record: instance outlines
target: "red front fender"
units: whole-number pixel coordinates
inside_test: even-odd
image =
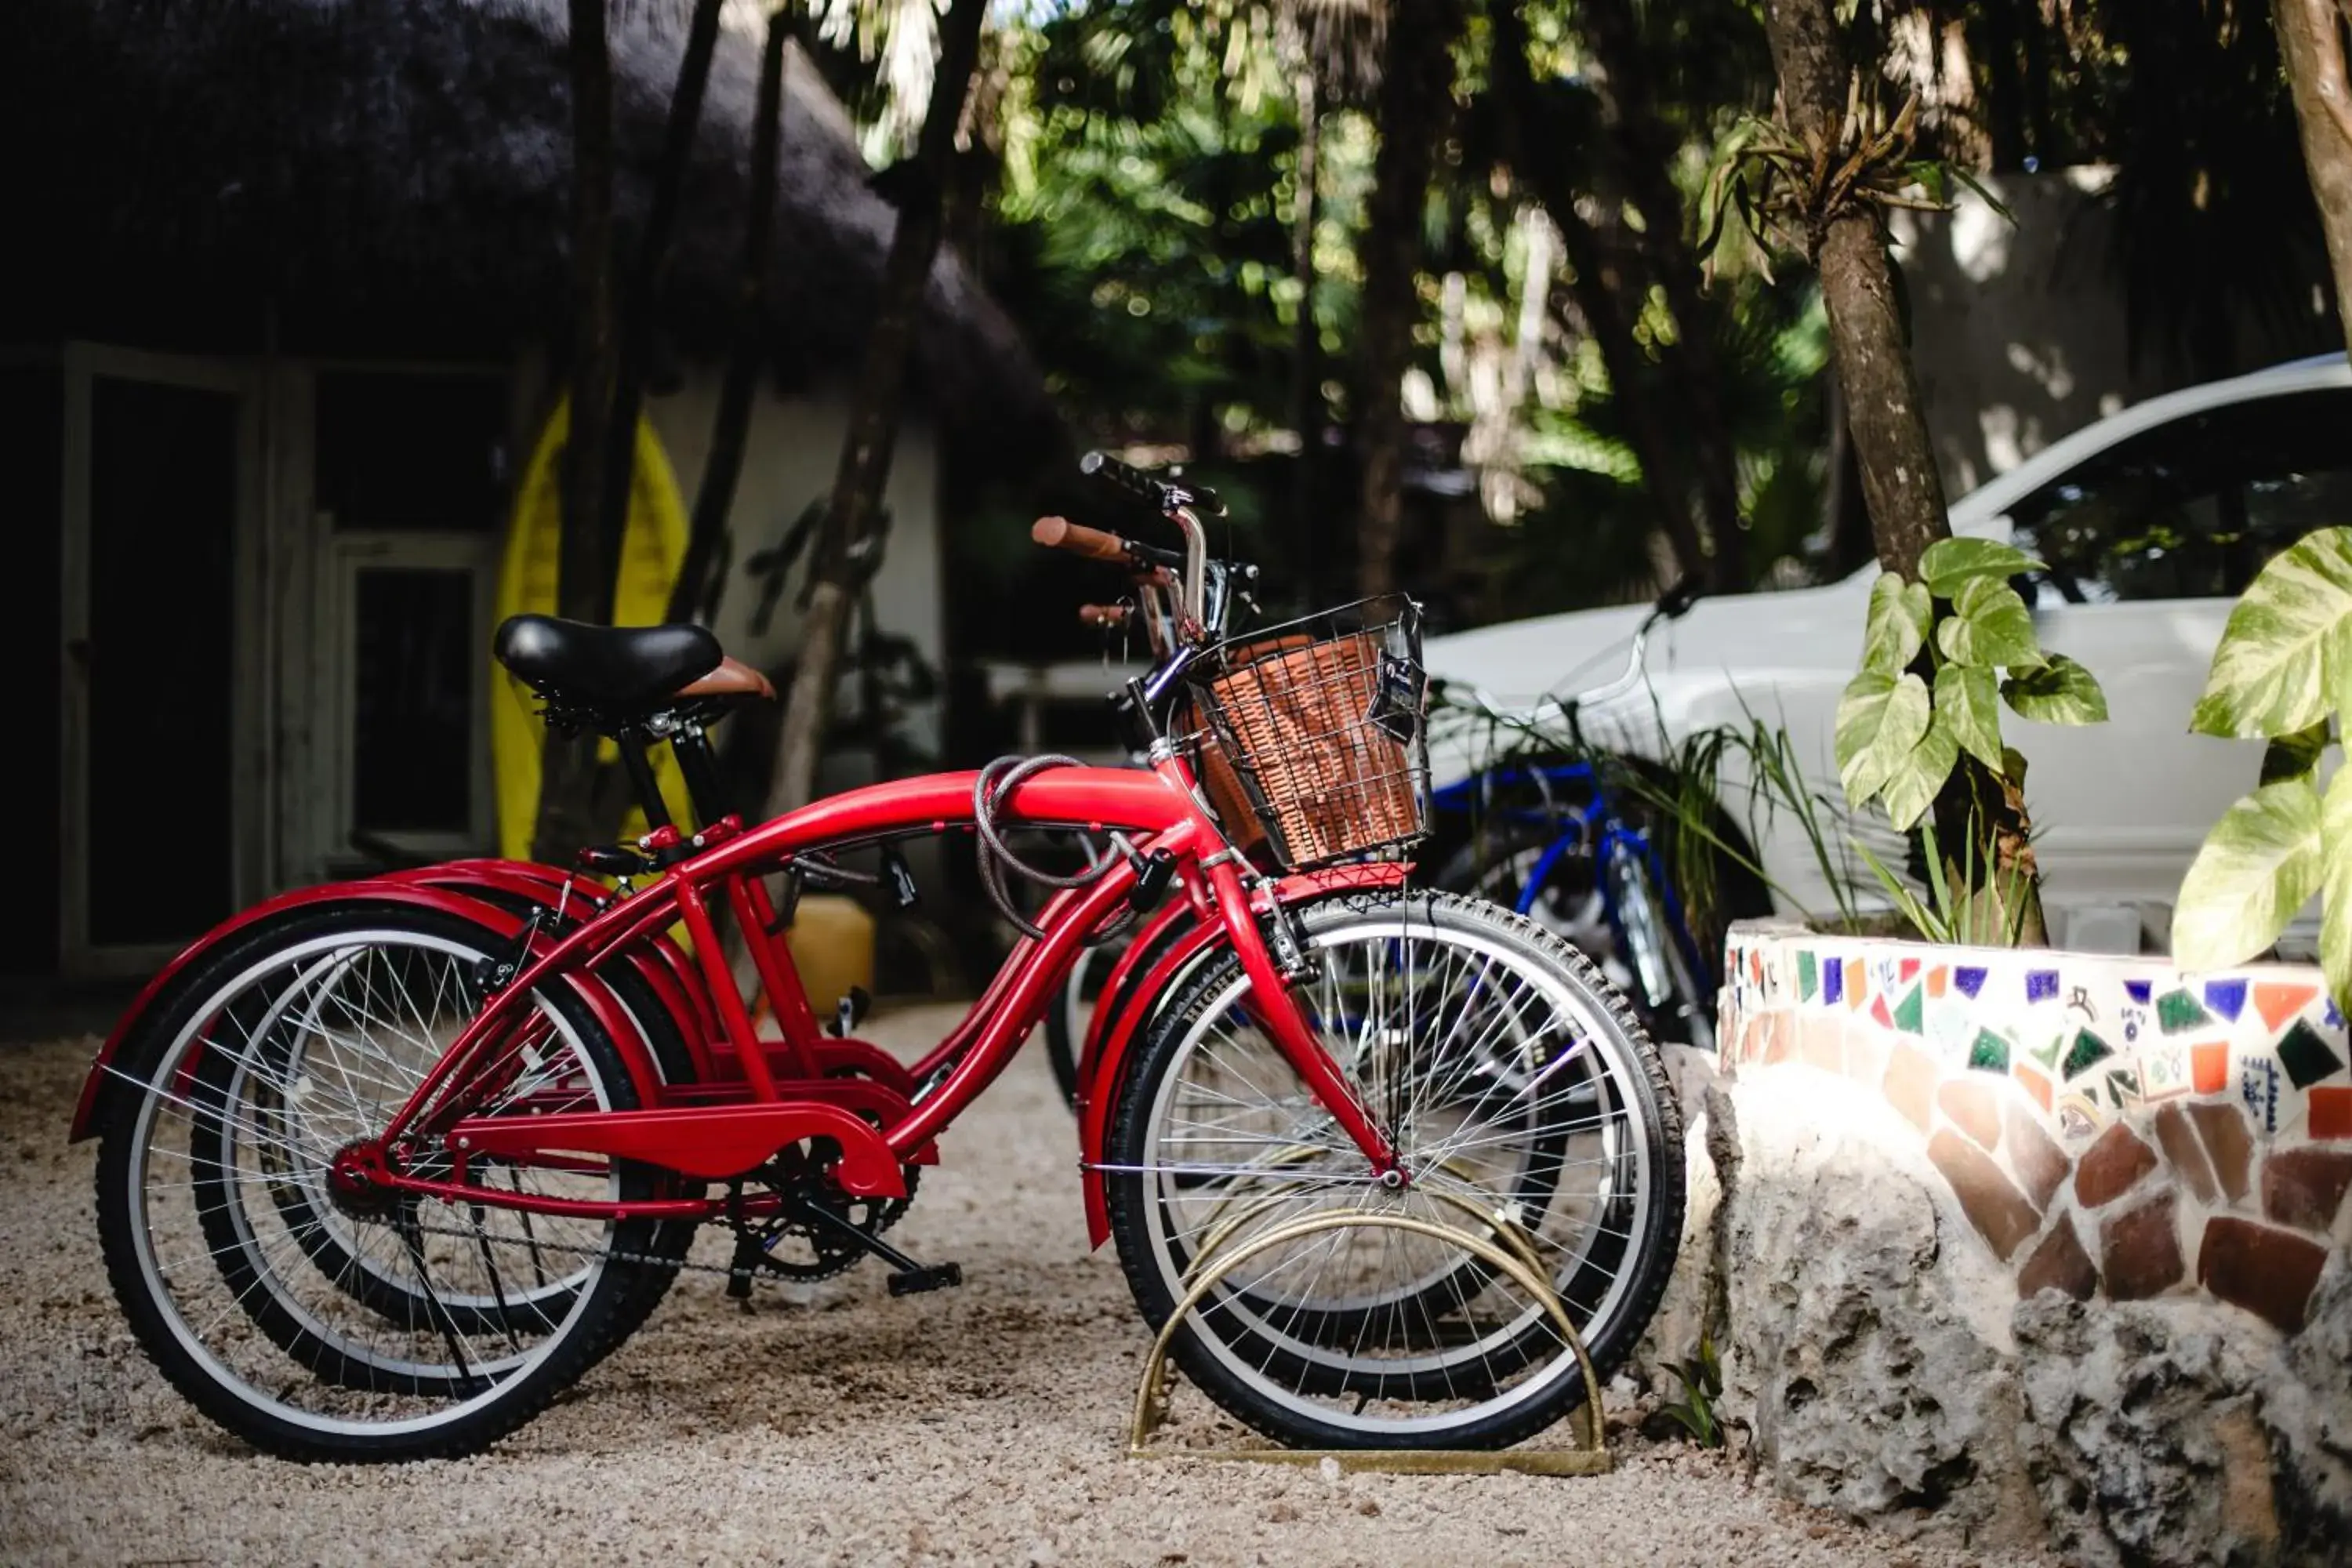
[[[1115,1017],[1097,1020],[1089,1031],[1085,1068],[1080,1075],[1080,1131],[1085,1205],[1091,1246],[1099,1247],[1110,1236],[1107,1193],[1101,1167],[1111,1117],[1123,1085],[1128,1055],[1164,993],[1184,968],[1223,938],[1220,925],[1197,920],[1156,962],[1129,994],[1129,1000]],[[1342,892],[1402,887],[1413,868],[1407,862],[1371,862],[1285,877],[1255,898],[1259,908],[1270,901],[1290,908]],[[1107,985],[1106,998],[1116,994]]]
[[[154,975],[138,994],[97,1053],[81,1090],[69,1130],[68,1142],[79,1142],[100,1131],[99,1107],[112,1061],[129,1034],[190,965],[243,931],[257,923],[309,905],[358,900],[436,910],[480,924],[502,936],[511,936],[523,923],[514,914],[453,890],[404,880],[380,879],[323,885],[288,892],[248,909],[198,938]],[[576,974],[570,981],[621,1049],[643,1103],[655,1104],[659,1082],[625,1012],[604,984]]]

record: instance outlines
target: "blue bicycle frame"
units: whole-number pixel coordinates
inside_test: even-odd
[[[1553,834],[1517,892],[1512,904],[1517,913],[1531,915],[1545,886],[1565,856],[1589,846],[1597,874],[1621,854],[1631,854],[1646,872],[1664,908],[1670,936],[1701,994],[1685,1000],[1702,1007],[1717,984],[1713,964],[1691,933],[1682,900],[1649,834],[1622,813],[1604,770],[1589,760],[1531,766],[1511,765],[1487,769],[1432,793],[1432,808],[1441,816],[1535,826]],[[1610,876],[1596,874],[1595,880],[1608,923],[1622,952],[1627,942],[1618,884]],[[1530,789],[1540,804],[1504,806],[1494,804],[1497,794]],[[1654,1009],[1666,998],[1644,998]]]

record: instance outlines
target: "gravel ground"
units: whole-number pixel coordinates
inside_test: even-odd
[[[951,1135],[899,1236],[917,1257],[961,1262],[964,1289],[892,1301],[871,1266],[816,1287],[764,1289],[746,1313],[711,1276],[687,1276],[644,1331],[544,1415],[483,1458],[397,1468],[302,1467],[258,1458],[194,1414],[154,1373],[126,1331],[98,1260],[89,1187],[93,1145],[66,1146],[64,1126],[93,1041],[0,1048],[0,1562],[27,1563],[704,1562],[1223,1564],[1557,1563],[1902,1564],[1928,1568],[1990,1560],[1869,1536],[1750,1487],[1722,1457],[1618,1435],[1620,1469],[1601,1478],[1335,1476],[1307,1468],[1122,1458],[1125,1424],[1147,1342],[1113,1257],[1087,1252],[1067,1113],[1055,1104],[1040,1053],[1029,1052]],[[894,1046],[922,1043],[938,1015],[905,1014],[873,1031]],[[1218,1429],[1199,1394],[1179,1387],[1177,1426],[1200,1437]],[[718,1237],[707,1235],[697,1256],[724,1261]]]

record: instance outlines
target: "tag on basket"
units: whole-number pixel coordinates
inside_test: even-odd
[[[1423,670],[1417,662],[1385,650],[1379,652],[1373,697],[1367,717],[1368,721],[1402,745],[1410,745],[1417,737],[1422,712]]]

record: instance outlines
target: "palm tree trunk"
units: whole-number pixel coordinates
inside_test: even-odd
[[[613,188],[614,163],[612,77],[604,0],[570,0],[569,62],[573,124],[572,233],[572,330],[569,426],[562,462],[557,607],[562,616],[601,624],[610,621],[614,598],[620,535],[601,512],[610,420],[618,371],[618,333],[613,270]],[[595,737],[562,737],[550,732],[542,749],[541,783],[531,854],[541,862],[560,863],[595,836],[597,765]]]
[[[1950,536],[1945,499],[1930,441],[1885,242],[1876,217],[1857,203],[1827,217],[1812,244],[1831,327],[1833,353],[1878,557],[1883,568],[1916,581],[1920,556],[1934,542]],[[1970,864],[1979,868],[1972,897],[1997,898],[2001,888],[2023,887],[2022,906],[2005,918],[2029,944],[2044,940],[2034,857],[2022,796],[2016,786],[1964,752],[1934,807],[1940,842],[1957,878]],[[1766,0],[1765,24],[1790,126],[1813,146],[1835,146],[1845,112],[1850,70],[1830,0]],[[1961,847],[1973,842],[1982,852],[1963,858]]]
[[[954,0],[941,25],[941,52],[910,178],[899,208],[824,524],[817,541],[810,584],[803,597],[803,626],[766,806],[769,816],[799,807],[812,798],[823,739],[829,726],[844,637],[857,594],[880,563],[882,500],[903,407],[907,369],[942,228],[945,184],[964,103],[976,65],[987,0]]]
[[[600,529],[618,551],[625,536],[645,375],[655,333],[655,315],[665,276],[686,173],[708,83],[723,0],[696,0],[668,115],[647,216],[620,323],[623,335],[601,468]]]
[[[782,87],[785,49],[791,33],[790,5],[778,5],[768,16],[759,79],[741,273],[738,284],[734,336],[722,382],[710,449],[698,489],[687,547],[665,616],[672,623],[694,620],[702,607],[719,547],[725,535],[747,446],[748,427],[767,350],[765,295],[774,230],[783,121]]]
[[[1875,218],[1857,203],[1832,216],[1815,239],[1813,259],[1821,277],[1836,362],[1880,563],[1886,569],[1915,579],[1919,557],[1928,545],[1949,535],[1946,501],[1930,443],[1887,248]],[[1796,134],[1818,145],[1834,145],[1845,113],[1849,71],[1830,0],[1768,0],[1764,19],[1788,116]]]
[[[615,588],[618,535],[599,510],[619,355],[614,272],[613,189],[615,162],[612,79],[604,0],[570,0],[570,68],[573,114],[572,250],[573,308],[569,429],[562,468],[562,524],[559,554],[558,602],[562,615],[579,619],[608,622]]]
[[[1402,479],[1406,430],[1399,387],[1412,359],[1412,331],[1421,313],[1415,283],[1423,255],[1423,219],[1435,153],[1445,134],[1452,111],[1453,46],[1465,24],[1461,0],[1396,0],[1388,30],[1378,105],[1380,142],[1361,248],[1363,279],[1360,310],[1362,405],[1358,422],[1361,450],[1359,547],[1359,590],[1366,595],[1391,593],[1402,523]]]
[[[2352,321],[2352,83],[2347,83],[2344,12],[2333,0],[2276,0],[2273,9],[2283,59],[2296,108],[2308,176],[2322,219],[2336,290],[2339,315]]]

